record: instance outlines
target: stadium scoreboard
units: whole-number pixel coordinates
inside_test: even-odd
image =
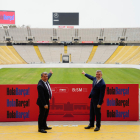
[[[52,14],[53,18],[53,25],[79,25],[79,13],[56,13],[56,12]]]

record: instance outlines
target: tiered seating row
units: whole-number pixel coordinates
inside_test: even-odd
[[[0,46],[0,64],[26,64],[26,62],[24,60],[17,52],[13,47],[14,46]]]
[[[2,29],[1,27],[0,32],[0,42],[6,41],[4,40],[5,36],[9,36],[12,37],[12,41],[16,43],[24,43],[22,42],[28,43],[27,37],[33,37],[33,41],[36,42],[45,41],[49,43],[51,43],[53,42],[53,38],[58,39],[58,41],[59,43],[64,42],[72,42],[75,37],[78,38],[80,43],[83,41],[89,41],[94,43],[98,43],[100,41],[98,40],[100,37],[102,38],[104,43],[118,43],[120,42],[120,38],[124,38],[127,43],[140,43],[140,28],[98,28],[79,28],[71,29],[63,28],[65,29],[55,28],[16,28]],[[8,34],[6,33],[7,31],[8,33]]]
[[[113,64],[117,63],[126,64],[140,64],[140,46],[119,46],[116,50],[111,56],[105,63],[106,64]]]
[[[140,46],[127,46],[107,45],[101,45],[97,46],[87,45],[73,45],[69,46],[59,45],[54,46],[50,45],[45,46],[45,45],[36,46],[28,45],[18,45],[10,46],[2,45],[4,46],[0,46],[0,64],[16,64],[35,63],[58,63],[62,62],[62,55],[69,55],[72,63],[82,63],[105,64],[119,64],[117,63],[124,64],[140,64]]]

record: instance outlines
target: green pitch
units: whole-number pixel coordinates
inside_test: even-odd
[[[41,73],[45,71],[48,72],[52,69],[53,73],[53,75],[49,80],[51,84],[91,84],[92,82],[92,81],[88,79],[83,75],[81,73],[83,69],[87,74],[89,74],[95,76],[96,70],[102,70],[103,74],[103,79],[105,80],[106,84],[139,84],[140,86],[140,70],[131,68],[3,68],[4,69],[0,69],[0,84],[37,84],[41,76],[40,75]]]

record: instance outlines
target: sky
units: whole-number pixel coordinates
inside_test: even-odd
[[[78,12],[79,14],[79,25],[73,27],[78,28],[123,28],[140,27],[140,0],[0,0],[0,10],[8,10],[15,11],[16,25],[19,26],[26,25],[24,26],[29,26],[33,28],[56,28],[59,26],[53,26],[52,23],[52,13],[55,12]]]

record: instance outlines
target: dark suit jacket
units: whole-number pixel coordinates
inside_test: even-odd
[[[99,83],[95,84],[96,78],[97,77],[94,77],[88,74],[85,74],[86,77],[93,81],[93,86],[92,84],[93,87],[89,96],[89,98],[92,98],[95,102],[96,100],[97,104],[101,105],[103,103],[104,93],[105,95],[105,90],[106,86],[104,81],[102,78]]]
[[[41,79],[38,83],[37,87],[38,93],[37,105],[41,107],[44,107],[45,105],[49,105],[49,95],[48,90],[46,86],[42,80]],[[48,75],[48,80],[52,75],[50,72]]]

